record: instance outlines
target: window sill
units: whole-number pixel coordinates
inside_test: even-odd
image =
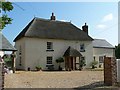
[[[85,50],[80,50],[80,52],[85,52]]]
[[[55,51],[53,50],[45,50],[48,51]]]
[[[46,67],[53,66],[55,65],[52,64],[47,64]]]

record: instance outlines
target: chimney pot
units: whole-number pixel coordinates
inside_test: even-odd
[[[82,26],[82,30],[88,34],[88,24],[87,26],[86,22],[84,26]]]
[[[56,20],[56,16],[55,18],[54,14],[53,12],[50,20]]]

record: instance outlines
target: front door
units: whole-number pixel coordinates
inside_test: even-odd
[[[66,70],[75,70],[76,67],[75,62],[76,62],[75,57],[66,57],[65,60],[65,66]]]

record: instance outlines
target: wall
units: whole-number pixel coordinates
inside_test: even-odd
[[[93,48],[93,56],[95,56],[95,60],[98,61],[99,64],[99,56],[103,56],[104,58],[104,56],[109,57],[114,57],[114,49],[110,48],[112,49],[108,48]],[[102,66],[103,68],[103,65]]]
[[[23,38],[21,39],[15,43],[15,47],[17,50],[16,55],[16,59],[15,64],[16,62],[16,68],[19,69],[24,69],[25,65],[25,39]],[[20,56],[19,51],[20,53],[20,46],[22,51],[21,52],[21,63],[22,65],[20,67],[19,63],[20,65]]]
[[[0,62],[0,90],[3,90],[4,88],[4,63]]]
[[[25,39],[24,43],[25,45],[24,52],[25,50],[25,55],[24,59],[25,63],[25,69],[26,71],[29,66],[31,69],[35,69],[35,66],[40,65],[43,69],[47,69],[46,64],[46,57],[49,56],[53,56],[53,63],[56,70],[58,67],[58,65],[55,60],[60,57],[62,57],[64,53],[67,49],[70,45],[71,46],[79,51],[80,51],[80,44],[84,44],[83,43],[85,44],[85,49],[86,51],[82,53],[81,51],[81,53],[84,57],[85,55],[87,67],[89,67],[89,64],[93,58],[92,42],[91,41],[87,42],[89,41],[77,41],[63,40],[47,39],[31,38],[25,38],[24,41]],[[45,50],[47,50],[47,42],[53,42],[53,50],[55,50],[50,52]],[[64,63],[63,62],[62,67],[64,67]],[[16,43],[17,46],[20,46],[18,45],[20,44]],[[19,43],[23,44],[22,43],[21,40]],[[17,47],[16,48],[19,50]]]
[[[117,81],[117,70],[116,61],[115,57],[104,57],[104,81],[105,85],[115,85]]]

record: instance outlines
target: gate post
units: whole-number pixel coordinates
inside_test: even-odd
[[[5,75],[4,68],[4,63],[2,62],[0,62],[0,90],[4,90],[4,73]]]
[[[104,84],[107,85],[114,85],[117,81],[117,72],[116,59],[115,57],[104,57]]]

